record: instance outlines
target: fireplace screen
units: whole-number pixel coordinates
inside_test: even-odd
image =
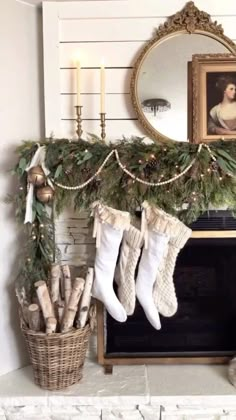
[[[178,311],[172,318],[161,317],[162,330],[157,331],[149,324],[141,307],[137,302],[134,315],[128,317],[128,321],[123,324],[117,322],[107,314],[106,319],[105,349],[106,357],[154,357],[215,356],[231,355],[236,354],[236,238],[213,238],[209,239],[191,239],[179,255],[176,266],[174,278],[178,303]]]

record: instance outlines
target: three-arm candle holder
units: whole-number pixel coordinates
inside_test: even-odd
[[[78,140],[81,140],[83,131],[82,128],[82,108],[84,108],[80,105],[77,105],[75,106],[76,110],[76,117],[77,126],[76,131],[78,138]],[[102,140],[105,140],[106,134],[105,128],[106,126],[105,121],[106,123],[105,117],[106,113],[102,112],[101,114],[100,112],[100,118],[101,136]]]

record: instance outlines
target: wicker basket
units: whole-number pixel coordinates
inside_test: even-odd
[[[74,329],[67,333],[57,333],[48,335],[30,330],[21,323],[22,332],[26,341],[33,369],[35,383],[45,389],[52,390],[58,390],[67,387],[80,381],[86,353],[88,346],[88,341],[91,331],[91,327],[88,323],[84,328],[78,329]]]

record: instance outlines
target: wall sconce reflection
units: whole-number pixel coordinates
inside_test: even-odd
[[[153,113],[154,117],[156,116],[158,112],[161,112],[169,110],[171,107],[171,106],[170,102],[165,99],[159,98],[154,98],[152,99],[147,99],[145,100],[141,103],[143,111],[149,113]]]

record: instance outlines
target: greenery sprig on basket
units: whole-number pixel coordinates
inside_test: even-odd
[[[184,223],[189,224],[197,219],[200,214],[208,210],[210,205],[214,207],[227,206],[235,212],[236,206],[236,141],[221,141],[210,144],[210,151],[204,146],[198,154],[199,145],[182,142],[163,145],[155,143],[149,144],[144,144],[143,139],[135,137],[130,139],[123,139],[108,145],[96,139],[89,141],[72,141],[65,139],[48,139],[38,142],[25,142],[17,150],[19,160],[15,169],[20,185],[19,193],[15,198],[17,219],[23,223],[25,214],[27,189],[27,174],[25,170],[37,149],[38,145],[46,145],[46,167],[51,171],[49,176],[55,187],[53,206],[58,215],[71,204],[75,210],[88,209],[91,203],[98,199],[113,207],[134,213],[144,200],[151,202],[171,214],[178,216]],[[48,266],[53,261],[55,249],[54,236],[54,224],[45,206],[34,196],[33,208],[34,220],[32,225],[26,225],[28,239],[25,254],[25,264],[20,277],[27,279],[34,273],[34,282],[46,272]],[[108,155],[113,149],[117,150],[120,161],[133,177],[120,168],[114,153],[110,158],[100,173],[86,186],[82,189],[74,190],[69,188],[82,184],[94,175],[98,170]],[[158,183],[171,178],[178,178],[169,184],[156,186],[150,186],[145,183]],[[183,171],[194,161],[190,169],[184,175],[177,177]],[[57,187],[55,183],[63,185],[68,189]],[[142,179],[143,183],[138,182],[136,178]]]

